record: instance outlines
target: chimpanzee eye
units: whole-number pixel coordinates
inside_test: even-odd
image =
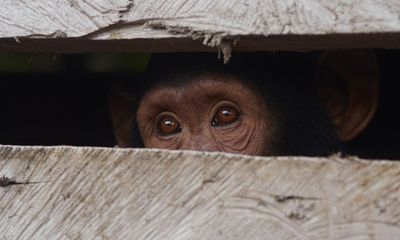
[[[178,133],[182,131],[180,124],[175,118],[168,116],[164,117],[163,117],[158,121],[156,129],[162,135],[173,135]]]
[[[232,123],[238,120],[239,116],[239,112],[236,110],[230,107],[221,107],[223,108],[219,108],[214,117],[212,122],[212,126],[217,126],[215,127],[227,125]]]

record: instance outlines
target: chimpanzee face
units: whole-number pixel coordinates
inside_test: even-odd
[[[283,155],[326,156],[344,150],[342,143],[353,139],[359,135],[372,119],[376,111],[379,97],[379,70],[375,55],[370,51],[340,51],[321,53],[312,61],[303,61],[290,54],[269,58],[265,55],[243,55],[235,56],[234,61],[226,65],[213,61],[213,56],[184,54],[153,56],[153,62],[144,76],[144,84],[140,87],[113,91],[109,98],[109,104],[117,143],[119,147],[137,147],[218,151],[255,155]]]
[[[184,84],[172,84],[153,87],[146,93],[141,102],[137,114],[137,121],[144,145],[149,148],[180,149],[218,151],[256,155],[266,155],[273,152],[273,147],[269,145],[269,139],[273,137],[276,127],[264,99],[254,86],[234,76],[215,73],[204,73]]]

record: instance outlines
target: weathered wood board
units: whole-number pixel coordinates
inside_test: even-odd
[[[34,0],[2,0],[0,6],[0,51],[52,51],[75,52],[100,51],[190,51],[197,50],[207,51],[211,49],[203,46],[224,48],[229,47],[241,50],[291,50],[333,48],[363,48],[367,47],[400,48],[400,0],[162,0]],[[103,40],[93,44],[92,40]]]
[[[365,240],[370,239],[398,240],[400,236],[400,162],[378,161],[365,161],[353,158],[342,159],[337,156],[329,158],[283,157],[253,157],[219,153],[177,152],[143,149],[114,149],[100,148],[0,146],[0,239],[206,239],[274,239],[278,240],[339,239]]]

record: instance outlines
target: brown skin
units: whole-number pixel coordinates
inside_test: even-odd
[[[146,93],[139,106],[137,114],[137,122],[145,147],[152,148],[216,151],[247,154],[252,155],[273,155],[273,150],[270,146],[269,139],[274,137],[273,119],[261,94],[250,84],[233,76],[214,73],[204,73],[183,86],[175,85],[165,86],[156,86]]]

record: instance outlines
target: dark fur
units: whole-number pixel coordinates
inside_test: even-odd
[[[304,54],[266,54],[242,54],[234,55],[230,63],[225,65],[213,54],[185,54],[161,54],[153,56],[145,78],[144,92],[153,86],[160,84],[161,86],[170,84],[175,85],[182,85],[198,74],[206,72],[218,72],[235,75],[257,86],[264,96],[268,106],[279,124],[277,136],[272,143],[277,155],[326,156],[338,152],[344,152],[336,133],[335,129],[326,111],[320,103],[315,87],[312,68],[312,56],[304,57]],[[143,143],[137,126],[134,122],[132,137],[132,147],[143,147]]]

